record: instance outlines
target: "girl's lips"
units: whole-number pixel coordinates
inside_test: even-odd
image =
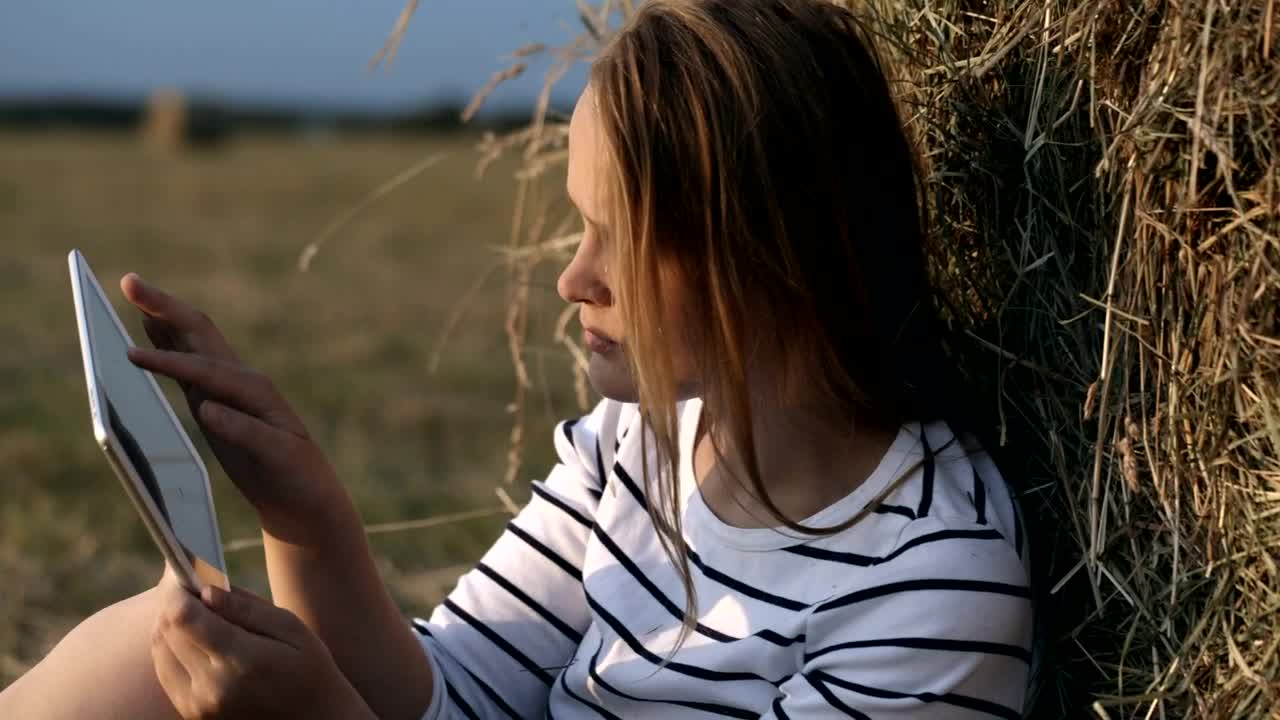
[[[610,352],[617,347],[617,343],[602,336],[598,335],[590,330],[584,330],[584,342],[591,351],[602,355]]]

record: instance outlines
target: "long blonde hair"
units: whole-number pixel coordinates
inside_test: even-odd
[[[635,15],[594,62],[590,77],[611,163],[605,191],[616,233],[615,297],[622,311],[640,405],[658,462],[644,471],[649,510],[663,547],[678,570],[686,591],[686,616],[678,647],[695,624],[696,604],[675,487],[678,456],[676,404],[680,390],[668,348],[678,341],[692,344],[703,405],[722,414],[704,418],[731,442],[745,467],[739,479],[785,527],[802,533],[831,534],[849,526],[809,528],[779,511],[762,482],[752,429],[759,393],[783,400],[802,382],[828,398],[851,428],[856,418],[898,423],[941,416],[939,328],[925,265],[922,201],[913,151],[900,122],[880,61],[853,13],[819,0],[652,0]],[[748,358],[755,352],[768,352],[785,363],[774,387],[748,386]],[[662,318],[685,312],[690,338],[664,337]],[[664,283],[682,283],[689,301],[683,308],[663,308]]]

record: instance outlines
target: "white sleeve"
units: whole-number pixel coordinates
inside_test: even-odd
[[[428,650],[424,643],[424,652],[430,669],[430,673],[433,680],[433,691],[430,703],[422,716],[422,720],[439,720],[442,714],[443,698],[447,691],[443,686],[442,673],[440,668],[434,657],[433,653]],[[420,631],[417,635],[422,638]]]
[[[783,694],[762,718],[801,720],[841,716],[887,720],[965,720],[981,718],[1020,719],[1030,666],[1031,624],[1030,594],[1023,565],[1012,545],[989,527],[931,518],[909,523],[890,561],[872,582],[815,606],[806,628],[807,640],[802,670],[779,686]],[[946,535],[946,542],[927,542]]]
[[[457,718],[522,718],[543,716],[553,680],[574,654],[591,619],[582,586],[582,564],[603,485],[601,473],[606,449],[611,458],[620,405],[604,400],[590,415],[558,425],[554,439],[559,460],[545,480],[534,483],[531,502],[518,514],[475,569],[463,576],[444,602],[434,610],[429,620],[412,622],[433,665],[434,692],[426,718],[442,720]]]

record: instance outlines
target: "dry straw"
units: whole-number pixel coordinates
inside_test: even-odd
[[[1280,23],[1274,0],[1067,0],[1063,1],[841,0],[856,10],[892,66],[905,117],[923,152],[936,262],[933,269],[954,334],[951,346],[957,364],[990,401],[1006,464],[1036,533],[1044,586],[1047,666],[1037,717],[1259,718],[1280,716],[1280,275]],[[519,150],[525,160],[506,260],[510,291],[507,330],[518,379],[509,481],[519,473],[524,405],[530,385],[525,361],[530,279],[537,264],[562,257],[573,241],[536,178],[564,160],[564,121],[548,113],[549,89],[571,63],[588,59],[634,8],[630,2],[578,3],[583,35],[563,48],[532,48],[554,62],[531,126],[505,137],[486,138],[485,158]],[[583,355],[561,322],[555,337],[579,359]]]
[[[1057,667],[1048,679],[1043,706],[1076,714],[1086,702],[1099,717],[1275,717],[1280,700],[1280,366],[1280,64],[1272,44],[1278,26],[1273,2],[1106,2],[881,3],[868,12],[868,28],[899,69],[904,108],[926,152],[939,262],[935,271],[954,311],[957,362],[998,402],[999,429],[1020,458],[1027,504],[1053,533],[1041,533],[1044,565],[1055,593],[1046,606],[1055,620],[1048,643]]]

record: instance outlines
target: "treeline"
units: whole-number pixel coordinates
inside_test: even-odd
[[[342,134],[375,133],[428,134],[478,129],[502,131],[520,127],[529,120],[529,109],[511,109],[486,113],[463,124],[462,119],[462,103],[442,102],[403,112],[374,111],[358,109],[229,104],[190,97],[185,99],[185,111],[191,131],[197,135],[222,136],[241,131],[290,134],[299,133],[329,133]],[[144,122],[148,109],[146,100],[131,100],[68,97],[41,99],[0,99],[0,130],[81,129],[112,132],[133,132]]]

